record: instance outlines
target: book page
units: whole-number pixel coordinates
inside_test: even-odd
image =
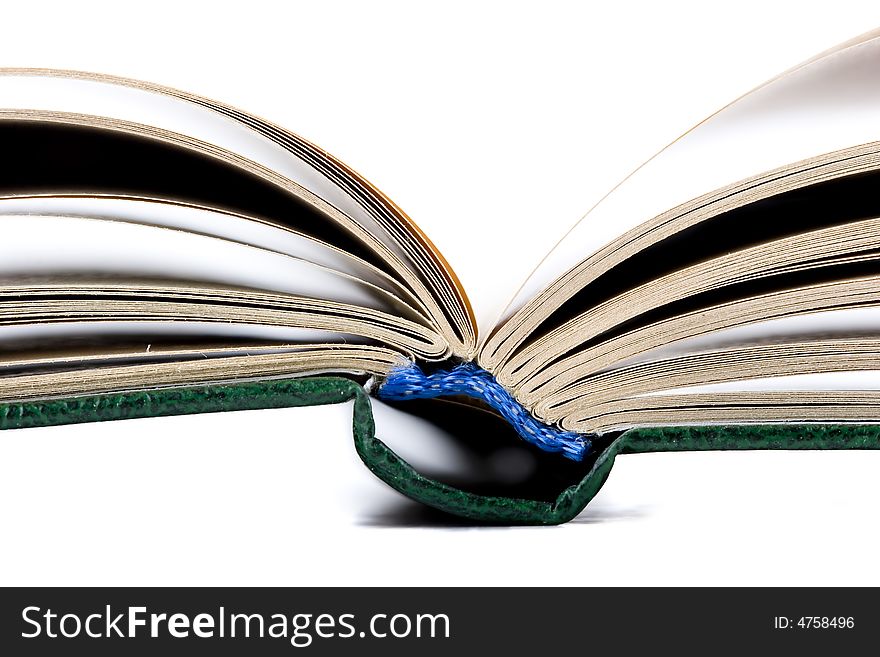
[[[665,211],[698,196],[756,174],[822,154],[880,139],[880,123],[876,120],[880,109],[880,39],[875,32],[794,68],[737,100],[701,123],[647,162],[596,205],[559,243],[524,284],[504,313],[503,322],[560,276],[631,229]]]

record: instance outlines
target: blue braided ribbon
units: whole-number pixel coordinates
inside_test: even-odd
[[[590,448],[590,440],[584,435],[569,431],[565,431],[538,421],[488,372],[473,363],[464,363],[449,370],[437,371],[427,376],[414,362],[394,367],[378,391],[379,398],[384,400],[399,401],[457,395],[463,395],[482,400],[502,415],[525,441],[547,452],[559,453],[572,460],[581,461]]]

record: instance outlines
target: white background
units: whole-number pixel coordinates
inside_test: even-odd
[[[877,2],[563,3],[259,2],[237,3],[18,3],[4,6],[0,66],[38,66],[91,70],[154,81],[222,100],[289,127],[347,161],[403,207],[434,240],[461,277],[481,315],[493,315],[564,231],[625,174],[703,117],[765,79],[834,44],[880,25]],[[376,482],[358,460],[350,443],[350,408],[340,407],[247,412],[14,431],[0,435],[0,584],[232,585],[369,584],[880,584],[877,559],[880,453],[734,453],[625,456],[619,459],[606,486],[578,520],[559,528],[482,528],[443,522]]]

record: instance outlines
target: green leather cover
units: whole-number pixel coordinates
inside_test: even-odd
[[[643,428],[628,430],[597,450],[590,470],[580,482],[561,490],[554,502],[477,495],[422,476],[392,451],[376,436],[370,401],[362,387],[352,380],[338,377],[309,377],[293,379],[235,383],[87,396],[65,399],[0,404],[0,429],[7,429],[208,412],[320,405],[354,401],[353,436],[357,453],[371,471],[390,486],[413,499],[446,512],[481,522],[551,525],[567,522],[583,510],[605,481],[618,454],[669,451],[764,449],[880,449],[880,425],[847,425],[792,424]]]

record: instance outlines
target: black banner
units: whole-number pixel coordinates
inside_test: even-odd
[[[494,654],[556,655],[561,651],[587,654],[599,646],[616,651],[673,649],[678,653],[712,654],[722,647],[726,650],[840,650],[874,646],[879,638],[877,589],[568,589],[352,588],[290,589],[212,588],[190,589],[144,588],[4,589],[0,595],[0,655],[88,654],[93,655],[292,654],[335,655],[377,650],[385,654],[449,655],[453,649],[487,650]]]

